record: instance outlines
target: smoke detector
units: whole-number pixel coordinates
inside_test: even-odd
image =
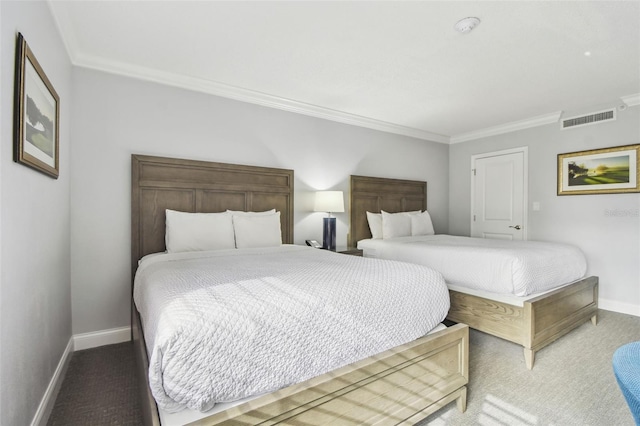
[[[480,23],[480,19],[475,17],[467,17],[457,22],[453,27],[459,32],[465,34],[469,32],[474,28]]]

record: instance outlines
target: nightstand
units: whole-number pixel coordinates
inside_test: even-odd
[[[336,252],[338,253],[356,256],[363,256],[363,251],[354,247],[347,247],[341,246],[343,247],[338,247],[336,248]]]

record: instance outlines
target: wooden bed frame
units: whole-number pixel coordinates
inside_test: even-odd
[[[466,385],[468,381],[468,326],[459,324],[374,356],[303,382],[257,398],[192,423],[197,425],[230,424],[253,424],[257,423],[323,425],[332,421],[342,424],[414,424],[455,399],[461,412],[466,410]],[[147,254],[164,251],[165,209],[195,212],[218,212],[227,210],[259,211],[275,208],[281,212],[282,239],[284,243],[293,243],[293,171],[289,170],[137,155],[132,155],[132,238],[131,261],[133,279],[140,258]],[[159,413],[148,384],[148,358],[140,316],[132,299],[132,331],[145,425],[160,425]]]
[[[451,307],[447,319],[454,322],[464,323],[475,329],[513,342],[523,346],[525,362],[528,369],[532,369],[536,352],[590,319],[595,326],[597,322],[598,298],[598,277],[591,276],[580,280],[535,298],[528,299],[520,306],[456,291],[450,290]],[[366,211],[378,213],[382,210],[389,212],[409,211],[427,208],[427,184],[423,181],[418,181],[356,176],[352,175],[350,195],[350,238],[349,245],[355,247],[360,240],[371,238],[366,215]]]

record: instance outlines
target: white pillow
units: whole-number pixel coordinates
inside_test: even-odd
[[[411,216],[421,213],[420,211],[393,213],[383,211],[381,212],[382,218],[382,233],[383,239],[407,236],[411,236]]]
[[[269,247],[280,246],[282,243],[282,238],[280,222],[280,211],[272,214],[252,215],[233,215],[233,225],[235,233],[235,245],[238,249],[243,248]]]
[[[379,239],[383,238],[382,227],[382,215],[379,213],[374,213],[367,211],[366,214],[369,227],[373,239]]]
[[[271,210],[256,212],[248,211],[250,212],[244,211],[225,210],[227,211],[225,212],[235,215],[255,216],[264,215],[275,214],[276,210],[275,209],[271,209]]]
[[[211,250],[224,249],[235,249],[234,232],[231,214],[223,213],[190,213],[177,211],[166,209],[166,221],[165,240],[167,252],[172,253],[178,252]]]
[[[434,235],[435,233],[431,218],[427,210],[419,214],[410,215],[411,223],[411,236],[430,235]]]

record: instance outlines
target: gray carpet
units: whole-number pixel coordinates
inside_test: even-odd
[[[640,318],[600,310],[598,327],[587,323],[537,353],[534,370],[526,370],[521,347],[494,337],[471,330],[470,337],[470,378],[467,411],[460,414],[453,403],[419,423],[427,425],[573,426],[633,426],[633,419],[613,375],[611,360],[615,349],[628,342],[640,340]],[[74,353],[48,425],[139,425],[141,421],[134,365],[132,344],[128,342]]]
[[[112,425],[142,425],[142,418],[135,369],[135,362],[132,342],[123,343],[79,351],[73,353],[64,379],[53,409],[46,426],[89,426]]]

